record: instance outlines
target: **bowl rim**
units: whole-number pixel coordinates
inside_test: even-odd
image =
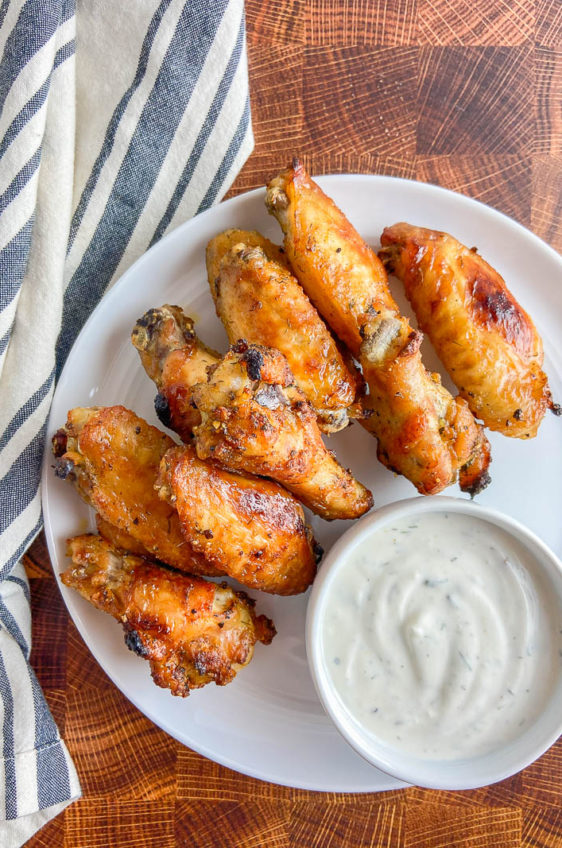
[[[524,544],[534,557],[541,572],[557,585],[559,601],[562,605],[562,561],[538,536],[521,522],[502,512],[464,498],[439,495],[429,497],[415,496],[390,503],[368,513],[342,534],[323,559],[312,588],[307,607],[305,634],[307,660],[314,685],[322,706],[341,735],[356,752],[375,767],[407,783],[435,789],[455,790],[470,789],[493,784],[517,773],[544,754],[562,733],[562,710],[540,735],[540,739],[523,752],[508,759],[510,763],[501,765],[502,757],[520,737],[495,750],[472,759],[428,760],[414,757],[406,764],[407,754],[384,745],[385,756],[362,744],[359,730],[354,733],[339,719],[334,692],[327,682],[328,676],[322,659],[320,610],[330,583],[343,563],[347,553],[358,545],[363,539],[390,522],[414,514],[433,512],[456,512],[489,522]],[[540,723],[555,695],[553,689],[551,697],[526,733]],[[562,666],[559,670],[559,690],[562,680]],[[474,774],[470,775],[470,765],[474,766]],[[346,712],[340,703],[339,711]]]

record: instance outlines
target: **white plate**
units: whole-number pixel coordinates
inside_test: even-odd
[[[220,763],[251,776],[299,788],[328,791],[378,791],[404,785],[367,764],[343,741],[320,706],[306,664],[304,637],[306,597],[278,598],[256,592],[258,610],[274,618],[278,634],[269,648],[258,644],[253,662],[226,688],[209,686],[182,700],[152,684],[147,663],[126,650],[119,624],[61,585],[62,594],[72,617],[91,652],[120,690],[150,719],[185,745]],[[205,274],[204,255],[207,240],[228,227],[257,229],[274,240],[281,240],[280,230],[263,206],[264,191],[260,189],[227,201],[179,227],[145,254],[117,283],[96,308],[73,347],[54,396],[48,436],[66,421],[67,410],[76,406],[123,404],[158,425],[153,409],[154,386],[143,371],[128,337],[136,320],[147,309],[167,302],[184,306],[195,321],[200,338],[213,347],[226,350],[226,336],[214,312]],[[562,364],[554,343],[562,334],[562,260],[551,248],[511,219],[475,201],[434,186],[386,177],[354,175],[321,177],[317,182],[334,198],[368,242],[376,247],[383,227],[401,220],[450,232],[469,246],[477,245],[482,255],[502,273],[515,296],[533,317],[545,342],[545,366],[555,398],[562,402]],[[562,552],[562,421],[548,413],[535,440],[524,442],[492,434],[492,484],[477,500],[521,520],[561,556]],[[43,508],[48,546],[56,574],[65,569],[64,539],[94,527],[92,514],[69,485],[53,477],[51,457],[46,451],[43,480]],[[412,485],[383,468],[375,459],[375,441],[356,425],[329,440],[340,461],[372,489],[377,506],[415,494]],[[317,538],[327,549],[349,524],[312,519]],[[442,370],[426,342],[425,363],[435,370]],[[410,315],[399,292],[400,305]],[[460,494],[453,486],[447,494]]]

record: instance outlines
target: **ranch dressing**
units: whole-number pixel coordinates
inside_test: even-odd
[[[334,578],[326,603],[322,638],[324,660],[335,691],[358,724],[390,746],[427,759],[448,759],[480,755],[502,745],[531,725],[551,693],[561,660],[562,628],[556,603],[534,568],[534,557],[507,533],[484,520],[452,512],[423,514],[382,527],[352,550]]]

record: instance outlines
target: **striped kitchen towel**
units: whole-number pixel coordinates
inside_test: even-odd
[[[33,832],[81,793],[77,776],[29,664],[30,638],[29,588],[19,559],[41,527],[39,484],[47,417],[56,377],[84,321],[108,287],[154,242],[181,222],[219,201],[252,149],[242,0],[144,0],[130,4],[105,0],[0,0],[0,672],[0,844],[6,848],[23,844]]]

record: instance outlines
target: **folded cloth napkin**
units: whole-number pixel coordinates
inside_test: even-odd
[[[48,413],[56,377],[84,321],[108,287],[137,258],[171,228],[221,199],[252,148],[242,0],[144,0],[132,4],[101,0],[0,0],[0,596],[0,844],[6,848],[22,845],[33,833],[81,792],[69,753],[61,740],[29,663],[30,641],[29,589],[20,558],[41,527],[39,484]]]

